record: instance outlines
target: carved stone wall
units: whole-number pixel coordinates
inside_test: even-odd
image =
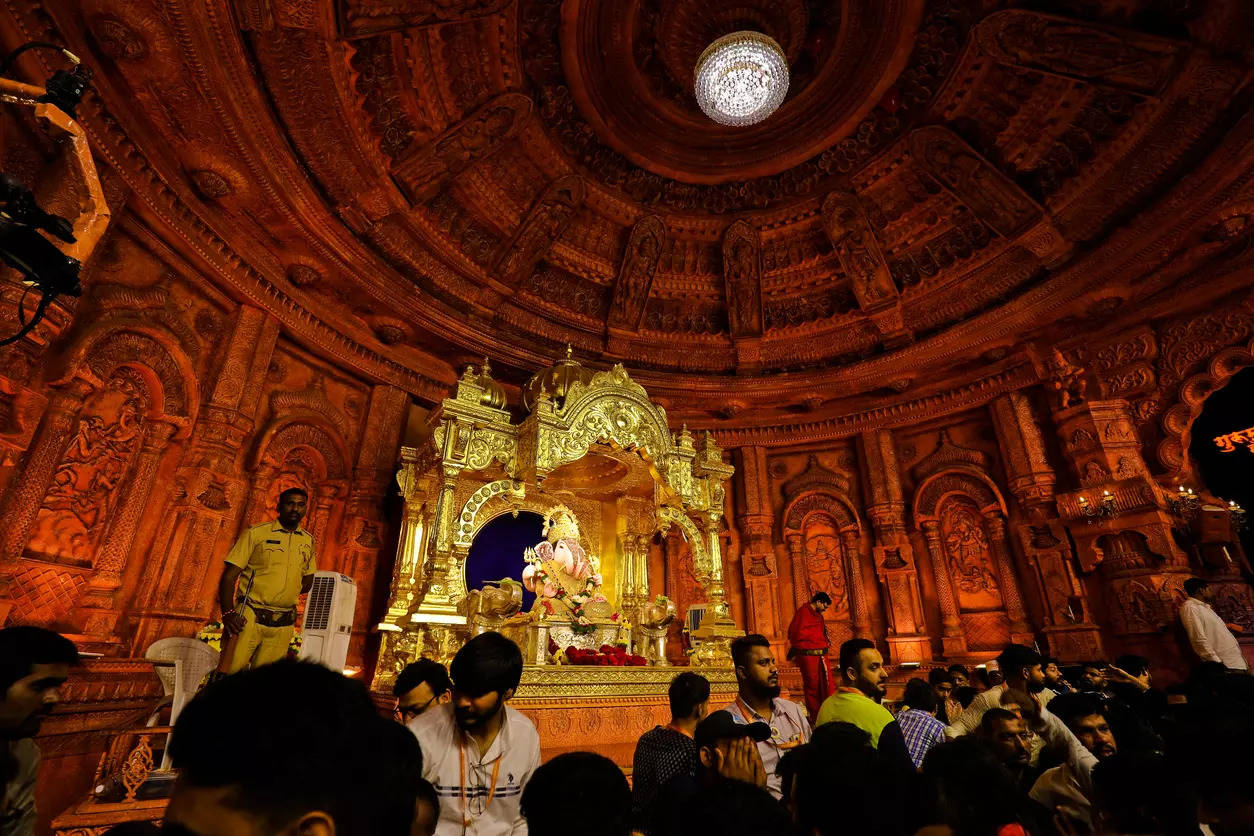
[[[72,326],[56,337],[24,340],[5,353],[23,352],[28,364],[5,364],[2,388],[11,394],[32,390],[47,393],[10,412],[13,432],[4,436],[7,471],[0,503],[9,521],[0,545],[0,615],[9,623],[36,623],[67,633],[88,649],[139,655],[158,637],[193,634],[217,615],[215,589],[225,553],[244,526],[272,518],[279,491],[297,485],[311,494],[304,526],[314,534],[319,567],[350,572],[359,582],[358,610],[351,662],[361,665],[374,594],[379,561],[388,559],[385,501],[410,397],[397,388],[371,384],[292,339],[269,314],[223,297],[209,278],[164,253],[153,233],[133,217],[120,221],[87,269],[87,288]]]

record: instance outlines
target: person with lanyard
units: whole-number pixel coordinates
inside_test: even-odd
[[[815,718],[822,703],[833,691],[832,675],[827,660],[829,641],[822,613],[831,605],[831,597],[825,592],[820,591],[813,594],[809,602],[801,606],[794,615],[788,630],[789,644],[788,659],[795,659],[802,675],[804,696],[809,718]]]
[[[848,723],[866,732],[870,737],[870,744],[879,751],[887,766],[904,774],[913,774],[915,768],[901,729],[894,717],[881,703],[886,694],[889,675],[881,653],[869,639],[856,638],[845,641],[841,646],[839,660],[842,685],[821,706],[815,725],[816,729],[834,722]]]
[[[497,632],[486,632],[471,639],[457,652],[449,668],[454,692],[451,703],[433,705],[408,724],[423,752],[423,777],[433,784],[441,805],[435,836],[526,836],[528,830],[520,805],[523,790],[540,763],[539,737],[533,722],[505,703],[513,697],[522,676],[522,653],[516,644]]]
[[[666,792],[676,792],[678,784],[688,784],[678,792],[694,792],[699,763],[698,752],[694,737],[696,726],[709,714],[710,684],[706,678],[697,673],[685,671],[675,676],[667,689],[672,721],[666,726],[657,726],[641,735],[634,751],[632,777],[632,816],[636,829],[647,836],[659,830],[658,814],[659,800]]]
[[[226,640],[218,673],[225,675],[277,661],[286,657],[293,637],[298,597],[311,588],[316,567],[313,535],[299,526],[308,504],[308,493],[300,488],[290,488],[279,494],[277,519],[247,528],[227,553],[218,591]]]
[[[802,708],[792,701],[779,699],[781,691],[776,663],[768,640],[760,634],[748,634],[731,642],[731,652],[738,689],[736,699],[725,710],[739,724],[763,723],[772,730],[770,737],[756,744],[767,775],[766,789],[777,799],[782,799],[782,776],[776,772],[784,752],[809,742],[811,734],[811,727]]]

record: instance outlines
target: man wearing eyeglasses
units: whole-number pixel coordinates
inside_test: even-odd
[[[415,662],[407,665],[397,677],[393,687],[393,693],[397,698],[396,718],[403,724],[407,724],[432,706],[446,704],[451,700],[451,681],[443,665],[430,659],[420,658]]]

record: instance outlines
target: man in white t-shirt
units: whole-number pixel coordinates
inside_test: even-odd
[[[1220,662],[1229,669],[1243,672],[1248,671],[1249,666],[1231,629],[1212,608],[1214,592],[1207,580],[1199,578],[1191,578],[1184,583],[1184,590],[1189,597],[1181,604],[1180,619],[1194,650],[1202,661],[1213,661]]]
[[[541,760],[538,732],[530,720],[506,704],[519,685],[523,660],[518,646],[497,632],[486,632],[469,640],[453,658],[449,671],[454,685],[452,702],[434,706],[408,724],[423,751],[423,777],[432,783],[441,802],[435,836],[527,836],[527,826],[519,808],[523,789]]]

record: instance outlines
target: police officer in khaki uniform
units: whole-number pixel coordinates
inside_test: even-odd
[[[220,672],[226,674],[276,661],[285,656],[293,636],[298,595],[309,591],[316,568],[313,536],[299,525],[306,512],[308,494],[300,488],[289,488],[279,495],[277,520],[252,526],[241,535],[228,554],[219,585],[219,603],[223,612],[222,622],[227,636]]]

